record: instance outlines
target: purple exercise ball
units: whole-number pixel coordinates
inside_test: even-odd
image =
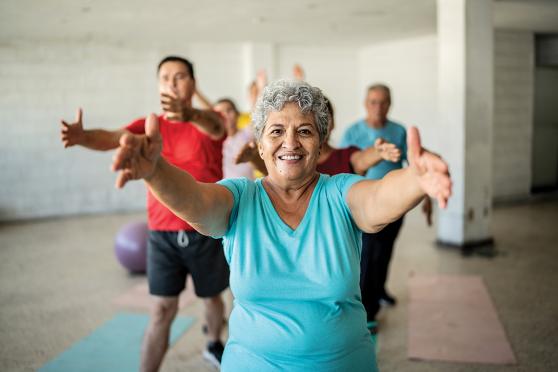
[[[115,253],[120,264],[131,272],[136,273],[144,273],[146,270],[148,232],[147,223],[143,222],[132,222],[123,226],[117,233],[115,241]]]

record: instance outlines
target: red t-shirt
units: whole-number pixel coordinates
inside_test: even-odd
[[[342,173],[354,173],[350,160],[351,156],[354,152],[359,151],[359,148],[353,146],[341,149],[334,149],[326,160],[326,161],[322,163],[317,165],[317,172],[330,175],[334,175]]]
[[[165,160],[192,175],[198,181],[209,183],[213,183],[222,179],[222,146],[225,136],[219,140],[213,140],[206,134],[200,131],[196,126],[189,122],[172,122],[159,115],[159,123],[160,131],[163,141],[162,155]],[[194,230],[190,225],[175,215],[155,198],[148,189],[147,200],[148,224],[150,229],[164,231]],[[134,121],[124,128],[135,134],[145,134],[145,117]]]

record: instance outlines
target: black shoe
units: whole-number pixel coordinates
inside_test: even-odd
[[[393,297],[386,293],[385,293],[380,297],[379,302],[379,304],[382,306],[395,306],[397,302],[396,298]]]
[[[224,347],[220,340],[213,342],[208,342],[207,347],[203,352],[203,357],[213,365],[218,368],[220,368],[222,356],[223,355]]]

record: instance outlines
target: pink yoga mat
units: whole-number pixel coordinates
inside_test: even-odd
[[[515,364],[516,360],[494,306],[481,277],[477,276],[421,275],[409,277],[409,291],[410,295],[409,316],[408,357],[413,359],[495,364]]]
[[[129,309],[149,311],[152,302],[152,298],[149,293],[147,281],[145,281],[135,286],[126,292],[114,299],[113,303],[119,307]],[[196,297],[191,279],[188,277],[186,288],[186,290],[182,292],[179,298],[179,308],[181,309],[195,301]]]

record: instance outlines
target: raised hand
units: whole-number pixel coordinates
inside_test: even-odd
[[[256,85],[258,93],[258,97],[260,95],[267,84],[267,73],[266,73],[265,69],[261,69],[257,72],[256,77]]]
[[[422,148],[421,144],[420,135],[416,127],[411,127],[408,131],[408,136],[407,141],[409,166],[415,172],[419,185],[426,194],[431,197],[437,199],[438,203],[441,208],[445,208],[452,191],[452,182],[449,173],[447,163],[440,157]]]
[[[81,144],[83,142],[85,134],[83,129],[82,118],[83,113],[81,108],[78,108],[75,121],[73,123],[69,123],[61,119],[61,139],[65,148],[72,146]]]
[[[399,148],[394,144],[390,143],[386,141],[382,138],[377,138],[375,141],[374,146],[378,153],[384,160],[392,162],[398,162],[401,157],[401,152]]]
[[[300,64],[295,64],[292,71],[294,79],[298,80],[299,81],[304,81],[305,79],[305,74],[303,69]]]
[[[160,94],[160,103],[166,119],[171,120],[176,120],[181,121],[183,120],[185,105],[184,101],[179,98],[176,92],[172,90],[169,90]]]
[[[146,135],[134,135],[130,133],[123,135],[120,139],[120,145],[113,158],[112,171],[120,171],[117,178],[116,183],[116,188],[122,188],[128,181],[148,178],[153,174],[162,149],[162,139],[159,132],[159,126],[157,116],[151,113],[146,119],[145,130]]]

